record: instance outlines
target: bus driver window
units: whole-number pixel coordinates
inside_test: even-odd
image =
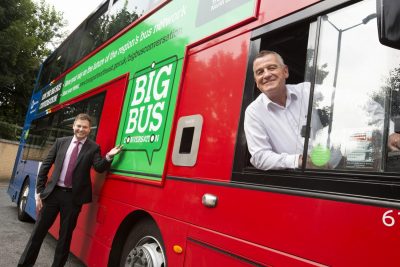
[[[264,170],[279,169],[331,169],[346,171],[356,171],[379,172],[400,170],[400,91],[398,79],[400,75],[400,51],[383,45],[379,42],[376,18],[376,1],[366,0],[329,13],[321,14],[311,22],[300,22],[281,31],[271,32],[260,39],[260,50],[272,50],[278,52],[281,58],[277,57],[277,63],[271,64],[270,60],[256,54],[252,67],[256,88],[254,95],[260,94],[246,109],[244,127],[248,149],[251,155],[250,162],[254,167]],[[269,97],[270,93],[265,92],[286,84],[296,84],[296,87],[288,86],[287,94],[276,94]],[[279,114],[270,118],[270,110]],[[292,109],[297,100],[299,107]]]

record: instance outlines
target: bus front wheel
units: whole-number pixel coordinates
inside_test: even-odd
[[[160,232],[157,226],[154,221],[150,219],[146,219],[141,221],[133,227],[129,235],[122,251],[122,255],[120,263],[120,267],[134,266],[137,267],[165,267],[166,265],[165,255],[163,243]]]
[[[29,185],[28,180],[26,180],[23,185],[20,195],[18,203],[18,219],[21,221],[30,221],[31,218],[30,217],[25,211],[28,199],[29,191]]]

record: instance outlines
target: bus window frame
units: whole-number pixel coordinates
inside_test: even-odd
[[[326,0],[318,3],[298,12],[256,29],[252,33],[246,77],[243,94],[241,115],[239,123],[231,181],[245,187],[254,187],[259,190],[327,199],[379,206],[400,208],[400,180],[397,173],[385,172],[330,170],[306,169],[303,163],[302,169],[288,170],[271,170],[265,171],[257,169],[250,164],[246,138],[244,132],[244,114],[247,107],[255,98],[255,85],[252,68],[252,62],[260,50],[261,44],[261,39],[277,30],[300,23],[319,21],[323,15],[343,8],[361,1],[349,0],[342,0],[338,1]],[[318,49],[318,36],[316,42],[316,49]],[[309,95],[313,96],[313,87]],[[307,116],[309,121],[311,116]]]

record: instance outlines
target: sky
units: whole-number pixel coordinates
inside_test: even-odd
[[[45,2],[55,7],[56,11],[60,11],[63,12],[63,17],[69,24],[64,28],[70,34],[81,22],[101,4],[104,0],[45,0]]]

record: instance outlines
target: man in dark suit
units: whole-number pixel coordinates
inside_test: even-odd
[[[68,258],[73,231],[83,204],[91,202],[92,198],[92,188],[90,174],[90,170],[92,165],[97,172],[103,172],[108,169],[114,156],[121,152],[121,146],[115,147],[108,152],[105,158],[101,157],[99,145],[87,138],[90,132],[91,120],[90,116],[86,114],[79,114],[75,119],[73,126],[74,136],[61,138],[57,139],[46,158],[41,165],[37,179],[36,190],[36,207],[39,214],[30,238],[24,251],[20,259],[18,266],[33,266],[36,260],[43,241],[49,229],[54,222],[59,212],[60,214],[60,230],[54,258],[52,266],[64,266]],[[50,179],[48,182],[48,175],[50,168],[54,163],[54,168]]]

